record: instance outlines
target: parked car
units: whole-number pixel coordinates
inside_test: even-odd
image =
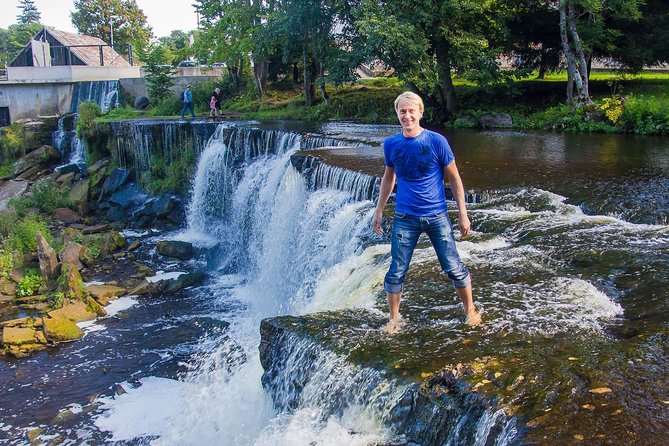
[[[178,67],[195,67],[197,66],[197,62],[196,61],[186,60],[184,61],[179,62]]]
[[[212,67],[226,67],[226,64],[223,62],[216,62],[211,64]]]

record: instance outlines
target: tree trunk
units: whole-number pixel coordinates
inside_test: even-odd
[[[547,68],[548,61],[547,60],[547,50],[542,46],[540,57],[539,68],[537,78],[541,80],[545,79]]]
[[[308,56],[307,47],[305,44],[303,47],[303,86],[306,106],[311,107],[315,102],[315,92],[313,75],[314,71],[313,66],[313,61],[310,61]]]
[[[579,35],[576,28],[573,6],[570,0],[560,0],[559,5],[560,27],[560,33],[563,50],[566,59],[569,78],[567,89],[568,101],[577,105],[592,103],[589,95],[588,86],[587,65]],[[576,99],[572,92],[570,95],[570,89],[576,93]],[[571,44],[569,38],[571,35]]]
[[[436,49],[436,54],[437,68],[439,79],[439,94],[441,98],[440,108],[445,112],[444,118],[448,118],[453,115],[456,109],[456,97],[451,72],[449,49],[449,44],[443,39],[438,39],[435,45]]]
[[[264,92],[266,87],[268,74],[269,62],[265,60],[259,58],[254,60],[254,64],[253,71],[255,84],[258,92],[259,100],[262,101],[264,96]]]
[[[320,72],[319,72],[321,79],[320,84],[320,88],[321,94],[325,103],[326,108],[330,108],[331,104],[331,100],[329,95],[327,91],[326,90],[324,79],[324,68],[322,64],[320,66]]]
[[[294,64],[293,62],[292,79],[294,84],[296,84],[299,82],[299,78],[300,74],[299,67],[297,62],[295,62]]]

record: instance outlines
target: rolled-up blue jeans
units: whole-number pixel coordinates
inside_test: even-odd
[[[403,291],[403,286],[413,253],[420,235],[424,232],[428,235],[435,250],[443,272],[450,278],[456,288],[466,288],[470,283],[470,275],[468,270],[461,260],[457,250],[452,228],[446,211],[432,216],[421,217],[395,212],[391,248],[392,261],[384,282],[384,291],[391,293],[399,293]]]

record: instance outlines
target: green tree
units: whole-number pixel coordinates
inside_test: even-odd
[[[435,111],[437,120],[444,119],[456,111],[456,98],[453,83],[453,73],[469,78],[483,84],[492,84],[502,77],[496,57],[501,53],[506,29],[505,25],[510,11],[502,0],[490,0],[483,2],[476,0],[418,0],[411,2],[396,0],[361,0],[355,11],[357,28],[366,41],[370,60],[375,57],[394,69],[399,77],[408,83]]]
[[[139,47],[146,46],[152,36],[152,29],[147,23],[147,18],[134,0],[74,0],[74,10],[71,14],[72,23],[80,33],[95,36],[110,44],[112,39],[112,28],[113,30],[113,45],[126,44],[132,44]]]
[[[158,38],[158,43],[167,47],[170,51],[172,55],[172,61],[166,62],[175,65],[180,61],[186,60],[194,56],[194,52],[191,46],[191,38],[193,35],[193,31],[186,32],[179,30],[173,30],[169,35]]]
[[[170,96],[170,89],[174,84],[173,76],[175,72],[173,67],[169,64],[173,57],[168,46],[163,44],[150,47],[146,59],[147,64],[145,68],[147,74],[145,76],[147,87],[147,92],[149,97],[153,103],[163,100]]]
[[[33,0],[19,0],[18,9],[19,7],[20,12],[17,16],[17,23],[24,25],[32,23],[39,23],[41,17],[40,13],[34,4]]]
[[[0,63],[4,65],[12,61],[12,60],[25,45],[29,42],[31,38],[41,30],[42,25],[36,22],[25,24],[13,24],[9,26],[7,30],[0,29],[0,59]]]

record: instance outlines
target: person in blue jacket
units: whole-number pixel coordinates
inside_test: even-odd
[[[414,92],[404,92],[395,99],[395,110],[403,131],[384,140],[384,157],[385,169],[380,188],[380,193],[372,224],[373,232],[383,234],[381,223],[383,210],[397,181],[397,190],[391,246],[391,264],[384,281],[384,288],[389,303],[390,319],[385,329],[389,334],[398,331],[402,325],[399,309],[406,275],[418,238],[423,232],[427,234],[436,252],[442,270],[450,278],[463,305],[467,324],[474,326],[482,322],[480,314],[474,307],[470,273],[459,257],[447,209],[444,186],[444,178],[448,179],[458,210],[458,226],[463,238],[471,231],[471,223],[467,214],[464,189],[452,150],[444,136],[421,127],[420,123],[424,110],[423,100]]]
[[[185,90],[183,94],[183,107],[181,113],[182,120],[187,109],[189,110],[192,117],[194,118],[195,116],[193,108],[193,100],[191,90],[190,92],[191,85],[187,84]]]

